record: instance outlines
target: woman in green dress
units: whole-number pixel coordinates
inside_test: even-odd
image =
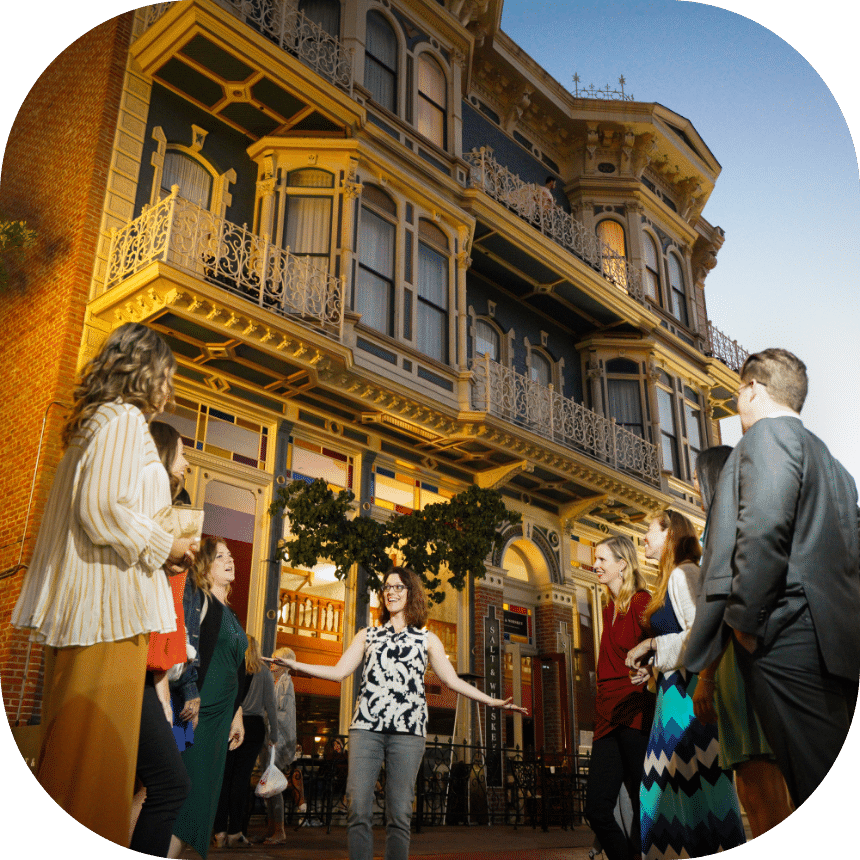
[[[175,822],[168,857],[176,858],[188,844],[204,859],[207,855],[219,798],[228,747],[232,750],[242,744],[244,734],[241,703],[244,692],[244,656],[249,642],[236,616],[226,603],[235,574],[233,559],[224,540],[207,536],[202,542],[192,573],[194,583],[204,594],[200,626],[198,685],[200,696],[199,720],[194,735],[194,744],[181,754],[193,786]]]

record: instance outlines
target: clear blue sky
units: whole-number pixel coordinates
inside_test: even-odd
[[[501,24],[506,33],[568,89],[576,71],[583,84],[615,85],[620,74],[637,100],[658,102],[690,119],[723,168],[703,215],[726,231],[726,241],[705,284],[709,315],[715,325],[750,351],[778,345],[792,350],[807,363],[812,384],[803,416],[808,427],[820,435],[858,480],[860,476],[860,413],[854,369],[860,349],[860,309],[858,263],[860,216],[857,162],[849,130],[832,92],[807,60],[773,32],[743,16],[716,7],[670,0],[613,2],[590,0],[506,0]],[[814,7],[823,21],[838,5],[827,1]],[[733,445],[740,433],[736,419],[726,429],[726,441]],[[770,5],[747,1],[742,6],[749,14]],[[838,15],[831,15],[830,24],[838,27]]]

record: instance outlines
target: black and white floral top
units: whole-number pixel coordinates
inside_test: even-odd
[[[424,685],[424,676],[428,661],[427,642],[427,630],[408,626],[398,633],[389,622],[384,626],[367,628],[363,672],[357,704],[350,728],[390,734],[408,734],[426,736],[427,708]]]

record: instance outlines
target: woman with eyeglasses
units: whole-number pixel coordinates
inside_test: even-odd
[[[513,704],[511,699],[493,699],[458,677],[438,637],[426,629],[427,604],[420,578],[409,568],[395,567],[387,574],[382,591],[381,627],[367,627],[358,633],[335,666],[313,665],[286,658],[278,661],[289,668],[323,679],[341,681],[365,661],[355,711],[349,732],[347,794],[349,799],[348,842],[350,860],[373,860],[372,813],[375,786],[383,761],[386,766],[386,860],[408,860],[412,809],[416,777],[423,756],[428,713],[423,680],[427,664],[451,690],[489,706],[527,714],[526,709]]]

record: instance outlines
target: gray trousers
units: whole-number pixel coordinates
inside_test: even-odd
[[[349,807],[347,819],[349,860],[373,860],[372,816],[375,786],[384,761],[386,766],[386,829],[385,860],[409,860],[410,830],[416,779],[425,748],[425,738],[413,735],[385,734],[352,728],[349,733],[347,791]]]

